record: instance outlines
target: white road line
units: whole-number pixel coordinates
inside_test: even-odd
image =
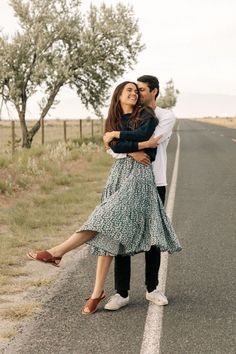
[[[140,354],[158,354],[160,351],[160,345],[162,330],[163,310],[163,306],[158,306],[150,302],[148,309],[144,331],[143,340]],[[179,125],[177,131],[177,148],[176,152],[174,165],[167,203],[166,211],[171,221],[172,220],[175,198],[177,181],[178,173],[179,157],[180,149],[180,137],[178,131]],[[163,292],[165,292],[167,272],[168,260],[168,253],[166,252],[161,254],[161,264],[159,274],[159,284],[158,288]]]

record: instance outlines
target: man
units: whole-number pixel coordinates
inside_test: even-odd
[[[156,158],[152,165],[155,179],[159,195],[164,206],[167,182],[166,180],[167,158],[166,150],[176,119],[173,113],[169,110],[158,107],[156,102],[159,92],[159,81],[155,76],[145,75],[138,78],[137,83],[139,88],[141,99],[141,103],[154,109],[156,115],[159,120],[159,123],[154,133],[154,136],[161,136],[158,147]],[[115,287],[117,294],[113,295],[105,306],[105,309],[110,310],[117,310],[129,303],[129,297],[128,292],[130,288],[130,281],[131,261],[130,256],[118,256],[115,257]],[[158,284],[158,274],[160,266],[160,261],[161,253],[159,248],[152,246],[148,252],[145,252],[145,282],[147,290],[146,293],[146,299],[153,302],[158,305],[167,305],[168,301],[165,295],[160,292],[157,288]],[[150,163],[149,157],[143,151],[128,154],[137,161],[146,165]],[[126,154],[114,154],[113,152],[109,151],[114,158],[123,158],[127,156]]]

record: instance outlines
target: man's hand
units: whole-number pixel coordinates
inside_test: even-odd
[[[160,140],[162,136],[157,136],[159,137],[153,137],[151,138],[147,141],[149,149],[150,148],[156,148],[159,144],[159,140]]]
[[[135,160],[138,162],[147,166],[151,163],[149,155],[148,155],[143,151],[138,151],[140,152],[135,152],[127,154],[130,156]]]
[[[120,131],[113,131],[109,132],[106,132],[103,137],[103,140],[105,144],[108,144],[115,138],[119,139],[120,137]]]
[[[153,137],[148,140],[143,142],[139,142],[138,145],[138,149],[141,150],[148,148],[156,148],[159,144],[159,140],[161,139],[162,135],[161,136],[155,137],[153,139]]]
[[[109,144],[113,139],[114,138],[113,136],[113,132],[106,132],[103,137],[103,139],[105,146]]]

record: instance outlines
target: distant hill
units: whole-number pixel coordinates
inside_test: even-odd
[[[178,97],[177,103],[173,110],[178,118],[183,118],[206,117],[208,116],[213,117],[217,116],[222,117],[236,117],[236,95],[211,94],[185,93],[181,93]]]

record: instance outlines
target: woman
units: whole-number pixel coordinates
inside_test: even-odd
[[[103,290],[105,281],[113,256],[120,254],[129,254],[133,255],[140,252],[149,250],[152,245],[156,245],[163,251],[175,252],[181,249],[177,238],[164,210],[156,189],[151,166],[145,166],[136,162],[131,157],[115,161],[103,192],[101,204],[97,206],[85,224],[63,243],[46,251],[32,252],[28,254],[31,258],[58,266],[63,255],[73,249],[85,243],[90,244],[92,253],[99,256],[97,266],[95,286],[91,296],[87,301],[82,311],[83,315],[95,312],[99,302],[106,297]],[[105,143],[110,145],[114,152],[132,152],[144,149],[152,161],[155,159],[157,138],[150,139],[158,122],[152,110],[140,107],[138,86],[134,83],[126,81],[117,86],[113,94],[106,123]]]

